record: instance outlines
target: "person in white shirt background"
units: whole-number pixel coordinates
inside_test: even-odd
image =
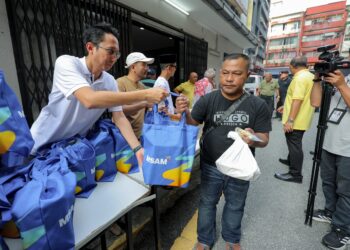
[[[167,91],[169,94],[170,92],[169,79],[174,76],[175,72],[176,72],[177,64],[176,65],[177,58],[175,54],[165,54],[159,56],[159,61],[161,69],[161,73],[157,79],[154,85],[154,87],[160,87]],[[175,109],[173,103],[171,95],[169,95],[166,100],[168,101],[167,111],[170,115],[175,113]],[[166,104],[162,101],[159,106],[159,108],[163,108]]]

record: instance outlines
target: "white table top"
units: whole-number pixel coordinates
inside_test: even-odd
[[[119,172],[113,182],[99,182],[97,186],[88,199],[76,198],[73,220],[75,234],[76,250],[82,247],[87,243],[106,229],[113,223],[134,207],[153,198],[151,197],[139,200],[149,194],[149,188],[133,180],[127,176]],[[23,249],[20,240],[6,239],[5,240],[11,250]]]

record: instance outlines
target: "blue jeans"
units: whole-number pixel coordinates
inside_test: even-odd
[[[209,165],[201,161],[201,176],[200,199],[197,228],[198,242],[211,246],[214,244],[216,236],[216,207],[223,192],[225,199],[225,203],[222,218],[222,237],[226,242],[233,243],[239,243],[241,235],[241,221],[243,216],[245,203],[249,186],[249,181],[246,181],[233,178],[223,174],[214,166]]]

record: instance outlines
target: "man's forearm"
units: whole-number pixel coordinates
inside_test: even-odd
[[[131,104],[135,102],[142,101],[146,99],[145,95],[147,94],[142,90],[138,91],[126,92],[121,92],[99,91],[95,91],[94,97],[90,99],[92,100],[91,101],[93,108],[107,108],[113,106],[121,105],[126,104]]]
[[[269,134],[267,133],[256,133],[254,134],[262,140],[262,142],[255,142],[250,146],[255,147],[264,147],[268,144],[269,140]]]
[[[186,120],[187,124],[193,125],[197,125],[196,126],[200,124],[195,120],[192,118],[191,113],[188,109],[184,112],[186,112]]]
[[[133,149],[139,145],[140,145],[140,143],[136,137],[131,126],[129,121],[128,121],[124,115],[120,116],[113,116],[113,118],[114,122],[119,129],[121,133],[131,148]]]
[[[290,113],[289,114],[288,119],[295,120],[297,116],[300,109],[301,105],[303,101],[301,100],[297,100],[295,99],[292,101]]]
[[[315,107],[319,107],[321,104],[322,94],[322,90],[321,83],[319,82],[315,82],[313,85],[310,97],[310,101],[312,106]]]
[[[139,110],[144,109],[147,107],[147,102],[145,101],[141,101],[139,102],[134,104],[124,105],[123,106],[123,110],[124,114],[128,115],[132,115],[138,112]]]
[[[151,98],[149,90],[144,90],[128,92],[101,91],[96,91],[88,87],[84,87],[79,89],[74,92],[74,96],[88,109],[97,108],[107,108],[115,106],[127,104],[131,104],[137,102],[147,100],[147,98]]]

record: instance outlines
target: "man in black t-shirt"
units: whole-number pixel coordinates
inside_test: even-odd
[[[196,249],[208,249],[214,245],[216,232],[215,226],[216,214],[216,206],[223,192],[226,201],[222,217],[222,236],[226,243],[226,249],[240,249],[241,225],[247,193],[249,186],[249,181],[240,180],[223,174],[217,169],[215,162],[233,143],[232,139],[227,138],[228,131],[234,131],[237,126],[254,134],[262,140],[261,142],[254,142],[244,135],[243,140],[250,146],[252,150],[256,147],[265,147],[268,143],[271,126],[270,113],[266,103],[258,97],[252,96],[247,97],[235,111],[227,117],[223,123],[206,134],[209,128],[213,126],[214,124],[233,103],[243,96],[243,87],[245,82],[249,75],[249,58],[243,54],[232,54],[225,57],[220,72],[220,89],[212,92],[200,98],[193,108],[192,113],[189,112],[188,105],[188,101],[184,96],[177,98],[176,103],[177,110],[180,112],[186,111],[187,123],[197,125],[204,122],[203,134],[205,135],[201,152],[201,189],[197,229],[198,241]]]
[[[284,103],[289,85],[290,85],[291,79],[289,76],[289,71],[281,71],[280,74],[278,82],[279,86],[279,90],[280,96],[279,101],[278,101],[276,110],[280,107],[284,105]],[[282,114],[278,112],[276,112],[276,118],[279,118],[281,121],[282,115]]]

